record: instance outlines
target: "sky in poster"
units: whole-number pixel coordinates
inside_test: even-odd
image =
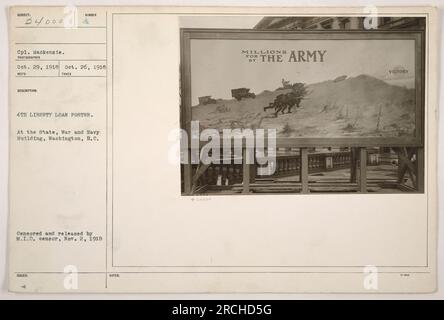
[[[410,88],[414,87],[414,60],[415,44],[413,40],[289,40],[222,40],[192,39],[191,44],[191,76],[192,104],[197,105],[199,96],[210,95],[214,98],[231,99],[231,89],[243,87],[250,88],[252,92],[259,93],[265,90],[274,90],[280,86],[283,79],[293,82],[315,83],[334,79],[339,76],[345,75],[350,77],[365,74],[373,76],[393,84],[402,85]],[[250,50],[260,52],[265,52],[274,50],[285,51],[281,62],[269,62],[267,55],[263,63],[261,55],[253,63],[249,60],[244,50]],[[316,61],[289,61],[293,50],[307,52],[325,51],[322,62],[318,52]]]

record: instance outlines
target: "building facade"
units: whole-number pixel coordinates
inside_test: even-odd
[[[260,30],[334,30],[366,30],[364,21],[365,17],[265,17],[253,28]],[[425,18],[407,17],[375,17],[375,22],[373,26],[377,25],[377,29],[387,30],[412,29],[423,30],[425,25]]]

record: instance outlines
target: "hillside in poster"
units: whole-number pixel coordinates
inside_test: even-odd
[[[244,90],[243,95],[238,99],[220,99],[213,97],[201,101],[196,105],[192,107],[192,120],[199,120],[201,129],[210,128],[221,130],[239,128],[264,129],[273,128],[277,130],[277,135],[282,138],[313,137],[331,138],[342,137],[415,137],[415,90],[399,83],[393,84],[369,75],[363,74],[354,77],[340,76],[330,80],[304,85],[303,92],[297,93],[297,100],[291,108],[281,102],[295,94],[294,84],[282,81],[282,85],[278,82],[275,88],[254,93],[249,90]]]

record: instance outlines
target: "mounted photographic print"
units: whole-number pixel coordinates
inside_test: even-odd
[[[434,7],[353,7],[119,6],[14,6],[9,9],[9,143],[8,289],[15,293],[127,293],[176,294],[417,293],[435,292],[437,284],[437,178],[439,9]],[[252,315],[269,313],[267,307],[235,305],[224,314]],[[183,305],[169,310],[170,317],[193,314]],[[202,317],[219,312],[215,308],[193,313]]]
[[[264,17],[251,29],[181,28],[181,124],[190,139],[188,145],[182,144],[183,152],[193,147],[193,137],[200,137],[199,150],[190,153],[191,166],[185,164],[182,168],[183,194],[259,193],[362,192],[395,193],[402,192],[423,192],[425,49],[424,19],[409,17],[380,17],[377,28],[365,28],[364,17]],[[249,163],[239,150],[232,158],[230,150],[218,143],[225,150],[208,152],[210,145],[221,135],[235,132],[242,140],[249,136],[256,145],[244,145],[255,159]],[[199,154],[213,158],[211,164],[196,160]],[[277,150],[277,154],[271,156],[257,148],[259,143],[269,151]],[[229,162],[242,159],[243,168]],[[266,136],[274,138],[263,142],[259,139]],[[228,22],[227,18],[219,17],[220,21]]]

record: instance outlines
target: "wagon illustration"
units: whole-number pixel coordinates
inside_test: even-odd
[[[217,102],[217,101],[210,96],[200,96],[202,97],[198,97],[199,103],[201,105],[213,104]]]

